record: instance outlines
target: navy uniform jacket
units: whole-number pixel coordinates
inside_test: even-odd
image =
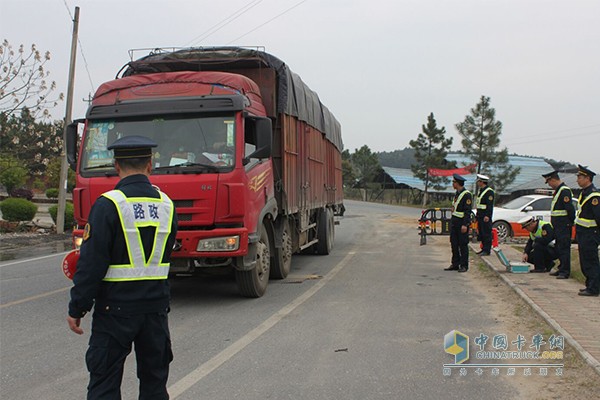
[[[492,221],[494,204],[495,193],[493,189],[487,185],[480,189],[480,194],[486,191],[482,199],[481,198],[480,204],[486,204],[486,209],[477,209],[477,217],[480,218],[489,217],[490,221]]]
[[[555,200],[553,210],[566,210],[568,216],[551,216],[551,222],[554,228],[558,229],[572,226],[575,218],[575,208],[572,202],[572,192],[563,182],[557,188],[554,193],[553,197],[556,197],[559,191],[562,187],[566,187],[560,193],[560,198]]]
[[[553,227],[551,223],[543,224],[542,228],[541,237],[536,237],[533,241],[530,236],[525,248],[525,253],[529,253],[532,250],[534,243],[545,246],[548,246],[550,242],[555,239],[555,233]],[[540,223],[538,220],[538,224]],[[539,230],[539,225],[538,228]]]
[[[114,203],[102,195],[94,204],[89,215],[89,236],[82,244],[76,272],[73,279],[74,286],[71,290],[71,300],[69,304],[69,316],[79,319],[95,305],[96,312],[108,312],[126,315],[165,311],[169,308],[170,294],[168,280],[153,280],[114,282],[103,281],[110,264],[124,264],[129,262],[123,230]],[[123,178],[115,187],[123,192],[128,197],[140,197],[161,198],[145,175],[139,174]],[[154,228],[141,228],[141,235],[146,258],[150,254],[154,241]],[[168,238],[163,260],[169,260],[174,243],[177,230],[177,220],[175,210],[172,229]]]
[[[580,204],[581,210],[579,216],[581,218],[590,219],[595,219],[598,227],[593,228],[597,230],[600,229],[600,197],[595,197],[584,203],[582,208]],[[580,198],[582,203],[592,192],[599,192],[594,185],[591,185],[586,188],[582,190]],[[578,228],[582,228],[579,225]]]
[[[462,225],[469,227],[471,221],[472,203],[472,195],[470,192],[466,192],[460,202],[456,206],[454,210],[460,212],[464,212],[464,216],[461,218],[454,216],[451,217],[451,226],[458,227]],[[461,190],[456,192],[454,198],[455,202],[456,200],[462,192],[466,190],[466,187]]]

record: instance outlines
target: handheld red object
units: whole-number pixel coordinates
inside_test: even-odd
[[[62,268],[63,272],[68,279],[72,280],[74,275],[76,271],[76,267],[79,256],[79,250],[74,250],[66,254],[62,262]]]

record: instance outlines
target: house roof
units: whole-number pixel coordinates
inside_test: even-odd
[[[538,186],[532,189],[547,188],[541,175],[553,170],[552,166],[542,158],[519,156],[509,156],[508,164],[512,166],[521,168],[519,173],[515,179],[501,194],[508,194],[518,190],[528,190],[527,185]],[[387,167],[383,166],[384,171],[398,184],[403,184],[412,188],[424,191],[424,182],[420,179],[415,177],[410,169],[403,169]],[[471,160],[468,156],[458,153],[449,153],[446,158],[449,161],[455,161],[458,168],[472,164]],[[466,179],[465,186],[468,188],[473,188],[476,180],[476,174],[470,174],[466,175],[461,175]],[[449,183],[442,191],[430,190],[435,193],[453,193],[454,191],[449,179]],[[497,171],[492,170],[492,175]],[[571,184],[566,182],[571,188]],[[491,183],[493,186],[493,178]],[[539,186],[535,181],[539,182]],[[520,187],[525,186],[525,188]]]

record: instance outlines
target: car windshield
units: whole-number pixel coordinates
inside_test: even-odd
[[[171,117],[117,120],[92,120],[88,122],[87,130],[84,140],[80,172],[83,176],[109,173],[115,170],[112,165],[113,152],[106,147],[121,137],[133,135],[143,135],[155,141],[158,145],[153,151],[152,159],[153,173],[171,173],[178,169],[208,171],[230,170],[234,166],[235,143],[235,124],[234,115],[226,115],[194,117]]]
[[[515,199],[509,202],[502,206],[503,208],[510,209],[520,209],[533,200],[533,197],[524,196]]]

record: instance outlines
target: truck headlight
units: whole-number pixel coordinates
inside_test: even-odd
[[[239,234],[234,236],[222,237],[217,238],[203,239],[198,242],[197,249],[198,252],[208,252],[231,251],[235,251],[239,249]]]
[[[78,250],[79,250],[83,241],[83,237],[79,236],[75,236],[73,239],[73,244],[75,249]]]

